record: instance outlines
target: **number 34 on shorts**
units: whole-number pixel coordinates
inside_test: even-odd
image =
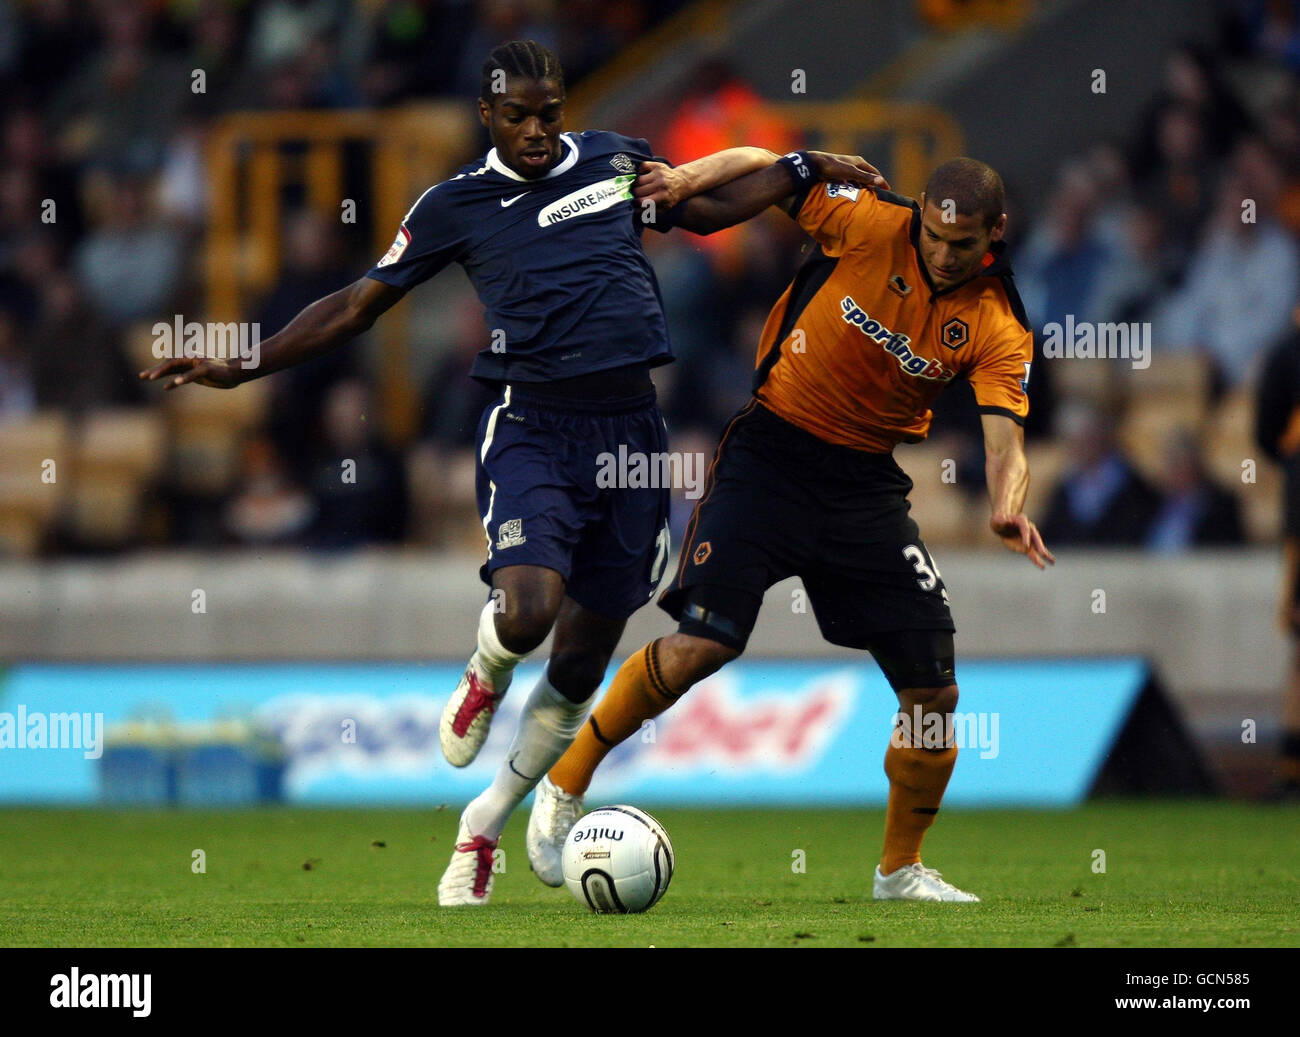
[[[917,583],[921,590],[930,592],[942,583],[942,577],[936,563],[922,544],[911,544],[902,549],[903,556],[910,563],[917,574]],[[945,604],[951,603],[945,586],[939,586]]]

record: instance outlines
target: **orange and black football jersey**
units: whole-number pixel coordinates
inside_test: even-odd
[[[956,287],[935,292],[918,252],[922,212],[914,201],[896,194],[822,182],[809,189],[797,210],[797,220],[819,245],[768,316],[758,347],[755,396],[777,415],[828,442],[873,452],[889,452],[898,442],[917,442],[928,434],[932,403],[951,379],[962,375],[970,381],[980,413],[1003,414],[1022,424],[1028,411],[1027,389],[1033,346],[1032,336],[1000,241],[984,256],[982,272]]]

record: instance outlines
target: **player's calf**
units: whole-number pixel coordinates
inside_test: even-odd
[[[596,769],[611,749],[639,730],[645,722],[663,713],[697,681],[711,674],[738,654],[738,650],[708,640],[678,633],[649,643],[627,660],[619,670],[604,697],[573,744],[550,771],[550,779],[558,789],[569,795],[579,796],[585,793]]]
[[[493,573],[494,593],[480,614],[476,649],[459,684],[446,704],[440,723],[440,744],[445,758],[454,766],[463,767],[472,762],[485,743],[494,714],[507,692],[516,666],[545,639],[556,619],[563,599],[565,583],[558,572],[543,567],[519,565],[502,568]]]

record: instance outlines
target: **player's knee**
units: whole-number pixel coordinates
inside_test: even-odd
[[[666,683],[680,694],[699,681],[712,674],[741,654],[740,649],[709,639],[678,632],[661,639],[658,655]]]
[[[901,710],[911,714],[918,706],[923,716],[931,713],[946,714],[954,712],[959,699],[958,688],[954,683],[944,686],[900,689],[897,693]]]
[[[574,649],[553,651],[547,670],[547,676],[552,686],[567,698],[575,702],[584,701],[592,695],[599,686],[606,672],[609,656],[602,652],[589,649]]]
[[[537,648],[548,635],[556,617],[556,609],[549,601],[517,595],[506,597],[506,608],[496,616],[496,634],[502,645],[509,651],[520,654],[526,654]]]
[[[564,595],[564,582],[559,573],[539,566],[519,565],[497,570],[493,575],[493,596],[497,637],[507,650],[520,654],[532,652],[547,637],[558,615]]]

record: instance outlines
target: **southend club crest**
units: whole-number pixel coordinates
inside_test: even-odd
[[[496,545],[498,550],[523,545],[527,540],[522,528],[522,519],[516,518],[501,523],[498,528],[498,541]]]
[[[626,174],[633,174],[636,170],[636,165],[629,156],[623,153],[620,153],[611,158],[610,163],[619,173]]]

